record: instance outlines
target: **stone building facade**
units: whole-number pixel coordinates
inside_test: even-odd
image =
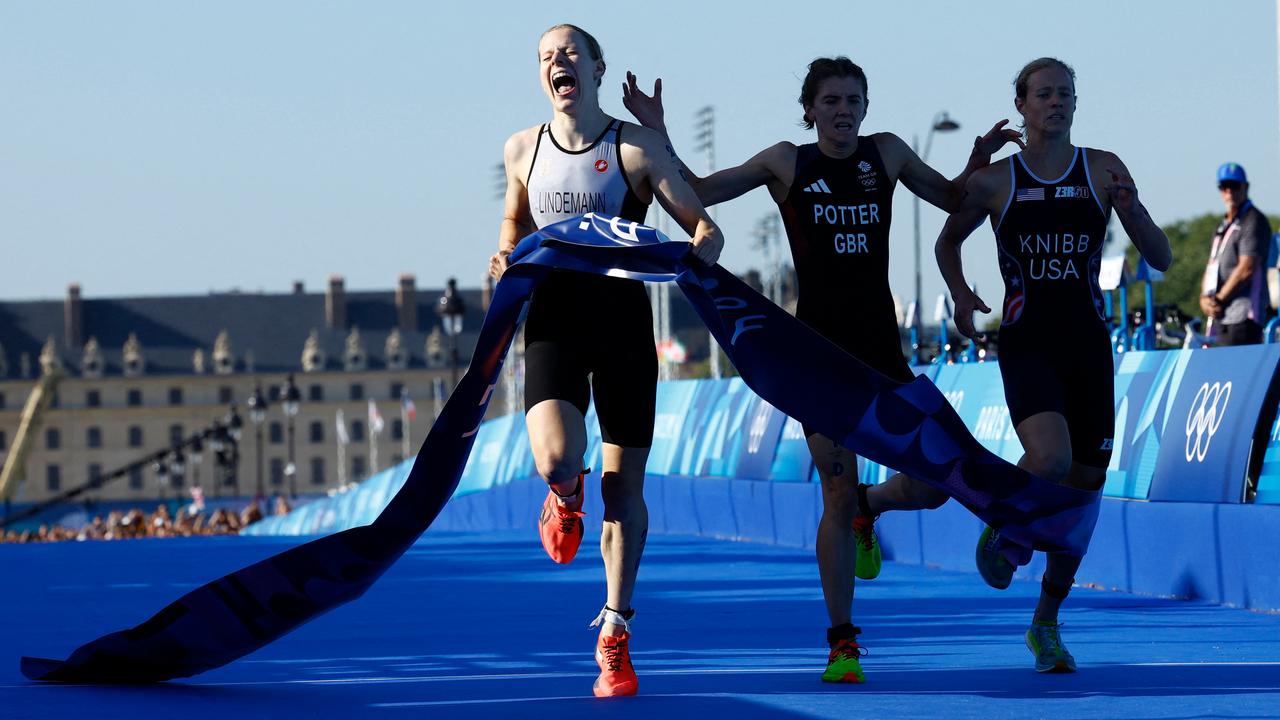
[[[385,468],[416,451],[434,419],[437,386],[451,383],[450,343],[436,309],[443,290],[418,290],[412,276],[402,276],[393,291],[347,292],[343,278],[334,276],[323,293],[308,293],[297,283],[291,293],[221,293],[204,296],[85,299],[74,284],[63,301],[0,302],[0,462],[11,452],[24,404],[41,371],[40,355],[62,368],[55,398],[28,445],[23,483],[9,491],[12,502],[39,502],[172,445],[227,417],[233,405],[244,422],[233,483],[216,481],[210,452],[202,453],[200,463],[188,454],[182,475],[144,467],[92,491],[87,497],[104,500],[145,499],[186,494],[198,483],[207,496],[255,494],[260,479],[265,493],[325,491],[369,475],[377,466]],[[460,367],[468,362],[487,302],[487,290],[461,290],[465,313],[457,344]],[[294,425],[294,475],[289,475],[289,423],[281,401],[290,374],[300,393]],[[268,400],[264,422],[255,428],[245,403],[258,387]],[[376,441],[370,427],[370,400],[385,424]],[[412,399],[417,418],[405,419],[402,396]],[[349,442],[339,447],[338,411]]]

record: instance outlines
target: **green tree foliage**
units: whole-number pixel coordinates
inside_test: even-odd
[[[1221,214],[1207,213],[1202,215],[1169,223],[1162,228],[1169,239],[1174,261],[1162,280],[1157,282],[1155,290],[1156,303],[1160,305],[1176,304],[1182,312],[1192,316],[1200,316],[1199,299],[1201,283],[1211,247],[1213,235],[1222,218]],[[1130,272],[1136,268],[1138,259],[1136,250],[1131,244],[1126,251]],[[1143,301],[1142,292],[1130,293],[1129,301],[1130,309],[1141,308]],[[1273,231],[1280,226],[1280,216],[1269,216]]]

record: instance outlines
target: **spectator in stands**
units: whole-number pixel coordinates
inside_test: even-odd
[[[1225,208],[1225,214],[1213,237],[1208,261],[1203,280],[1200,305],[1207,318],[1207,326],[1219,345],[1239,345],[1260,343],[1263,323],[1266,319],[1267,301],[1264,269],[1271,235],[1269,221],[1248,197],[1249,185],[1244,167],[1230,162],[1220,166],[1217,174],[1218,186]]]

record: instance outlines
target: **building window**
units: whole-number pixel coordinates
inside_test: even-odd
[[[5,431],[0,430],[0,451],[6,450],[6,445],[7,441]]]
[[[174,424],[169,427],[169,442],[171,446],[176,447],[183,445],[184,440],[184,432],[182,424]]]
[[[140,490],[144,487],[143,471],[141,467],[132,467],[129,472],[129,477],[128,484],[131,490]]]
[[[323,386],[319,384],[313,384],[309,386],[308,393],[308,401],[319,402],[323,401],[324,397]]]
[[[362,384],[356,383],[350,384],[349,393],[349,400],[362,400],[364,397],[364,388]]]
[[[360,455],[354,455],[352,458],[352,474],[351,481],[357,481],[363,479],[367,469],[365,457]]]
[[[48,428],[46,431],[46,449],[51,450],[55,450],[59,449],[61,444],[60,440],[60,431],[56,428]]]
[[[174,387],[169,389],[168,394],[168,399],[169,405],[174,406],[183,405],[183,390],[179,387]]]
[[[101,394],[99,390],[88,390],[86,393],[86,406],[92,408],[101,407]]]
[[[102,477],[102,472],[101,465],[96,463],[88,465],[87,471],[88,479],[91,483],[97,485],[100,481]]]
[[[401,382],[393,382],[391,385],[390,399],[397,401],[399,401],[404,391],[404,384]]]
[[[179,488],[183,487],[185,479],[183,474],[169,474],[169,485],[173,488]]]
[[[60,399],[60,394],[56,390],[52,396],[50,406],[53,408],[58,408],[61,406]]]
[[[319,457],[313,457],[310,462],[311,472],[310,483],[314,486],[321,486],[325,484],[324,465],[324,459]]]
[[[270,482],[272,486],[279,487],[283,485],[285,464],[283,459],[273,457],[270,461]]]
[[[392,456],[392,465],[398,465],[403,461],[403,457],[398,453],[394,453]]]
[[[6,401],[4,393],[0,393],[0,409],[4,409],[6,405]]]
[[[393,440],[402,440],[404,436],[404,427],[402,419],[394,419],[391,424],[391,436]]]
[[[277,384],[268,385],[268,401],[274,403],[280,402],[281,398],[281,387]]]
[[[359,420],[352,420],[351,425],[350,439],[357,442],[364,440],[365,432],[365,427],[363,421]]]
[[[134,407],[142,405],[142,393],[140,389],[129,389],[127,392],[127,397],[126,402],[128,406]]]
[[[322,422],[318,421],[310,422],[309,429],[309,439],[312,444],[320,444],[324,442],[324,426]]]
[[[55,492],[60,490],[61,482],[61,478],[60,465],[49,464],[46,470],[46,482],[47,490],[51,492]]]
[[[220,386],[218,390],[218,400],[219,404],[229,404],[233,402],[233,389],[229,386]]]
[[[128,430],[128,446],[134,448],[139,448],[144,445],[143,432],[143,427],[134,425],[136,426],[130,426]]]
[[[268,427],[269,442],[273,444],[281,444],[283,441],[283,425],[279,422],[271,422]]]
[[[90,426],[86,432],[86,443],[87,447],[96,449],[102,447],[102,435],[101,428],[94,426]]]

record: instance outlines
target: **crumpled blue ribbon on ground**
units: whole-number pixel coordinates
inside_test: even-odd
[[[766,299],[724,269],[695,260],[688,242],[670,242],[652,228],[615,218],[590,214],[543,228],[521,241],[493,297],[470,365],[431,429],[401,490],[373,523],[310,541],[201,586],[168,605],[142,624],[103,636],[76,649],[66,661],[23,657],[20,670],[32,680],[84,683],[146,683],[191,676],[221,666],[262,647],[308,621],[363,594],[424,532],[453,494],[498,381],[502,365],[534,289],[553,268],[679,285],[748,385],[768,403],[859,454],[939,487],[1003,534],[1005,557],[1024,565],[1033,549],[1083,556],[1098,515],[1098,495],[1047,482],[1000,459],[977,443],[939,390],[925,377],[901,384],[875,372]]]

